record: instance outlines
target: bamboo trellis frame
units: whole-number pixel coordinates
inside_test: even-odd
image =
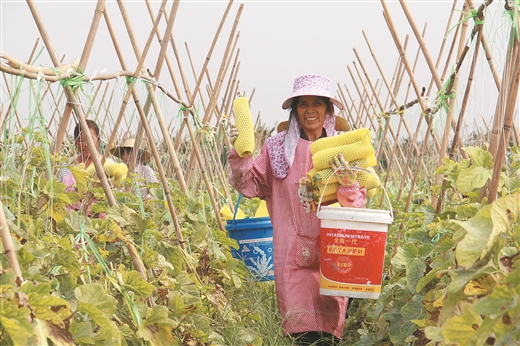
[[[202,67],[195,66],[186,42],[186,48],[195,85],[191,87],[181,62],[181,53],[177,50],[173,25],[179,1],[163,1],[161,9],[157,15],[153,13],[152,4],[147,0],[146,4],[152,25],[149,38],[142,53],[135,39],[131,40],[138,63],[132,66],[127,64],[104,1],[100,0],[97,4],[87,39],[77,66],[84,71],[91,55],[99,24],[104,21],[108,28],[122,71],[96,76],[84,75],[84,81],[94,83],[92,94],[88,97],[66,87],[61,90],[52,87],[60,80],[53,72],[40,74],[31,70],[32,65],[23,63],[3,53],[0,68],[8,95],[13,96],[20,91],[9,86],[7,75],[20,76],[33,80],[41,77],[45,82],[40,98],[50,102],[51,110],[47,131],[54,141],[56,150],[62,150],[66,141],[66,134],[70,132],[70,116],[74,116],[84,129],[86,116],[95,118],[111,130],[107,147],[122,139],[118,126],[125,130],[123,137],[131,135],[130,129],[138,126],[136,146],[145,141],[154,156],[153,166],[159,173],[167,197],[171,188],[166,178],[177,177],[183,193],[195,196],[203,185],[208,192],[219,227],[224,229],[218,210],[224,202],[234,208],[226,179],[228,168],[220,163],[220,157],[230,145],[225,129],[220,126],[223,114],[232,116],[232,101],[239,90],[240,73],[239,22],[243,6],[239,5],[216,75],[211,76],[210,63],[233,4],[232,0],[227,5]],[[364,30],[362,32],[379,74],[376,79],[358,51],[354,48],[355,57],[354,70],[347,66],[356,95],[346,84],[338,82],[339,97],[347,108],[340,114],[350,121],[353,128],[368,127],[382,136],[378,139],[378,158],[385,157],[388,164],[384,186],[395,176],[400,176],[399,197],[407,192],[406,208],[410,208],[412,192],[421,173],[428,179],[432,179],[430,156],[435,156],[435,164],[439,165],[450,147],[450,158],[464,157],[462,138],[468,136],[464,133],[465,117],[473,82],[475,67],[479,60],[485,59],[499,95],[492,124],[484,119],[485,128],[476,134],[477,138],[491,137],[489,150],[498,159],[493,178],[482,192],[491,202],[496,195],[496,186],[510,136],[519,144],[518,131],[514,123],[518,86],[518,42],[511,31],[511,61],[506,61],[503,71],[499,71],[500,57],[492,54],[485,31],[486,25],[467,20],[457,25],[446,59],[441,65],[445,37],[435,62],[432,57],[432,47],[426,47],[423,30],[421,34],[404,0],[399,1],[418,45],[417,55],[412,65],[407,53],[408,35],[402,44],[384,0],[381,1],[387,25],[396,46],[398,59],[390,81],[380,64]],[[448,98],[451,111],[447,113],[440,141],[431,113],[436,110],[425,99],[444,87],[445,82],[457,97]],[[27,2],[55,68],[63,72],[73,67],[59,59],[33,1]],[[0,108],[0,130],[4,129],[7,121],[14,121],[18,128],[24,127],[24,121],[13,105],[9,104],[5,113]],[[432,78],[426,92],[422,92],[415,78],[417,62],[426,62]],[[158,99],[161,94],[180,109],[180,119],[173,119],[166,126],[163,108]],[[160,49],[155,65],[150,69],[143,69],[147,49],[154,43],[151,38],[158,40]],[[126,83],[127,93],[123,100],[115,86],[119,77],[133,77],[148,83],[141,89],[134,82]],[[216,123],[216,135],[222,142],[212,147],[201,132],[205,126],[212,127],[211,123]],[[397,125],[392,124],[389,119],[383,123],[377,115],[387,112],[389,105],[400,111]],[[466,59],[467,49],[466,35],[469,29],[477,39],[472,59]],[[110,204],[115,203],[108,184],[104,183],[99,161],[95,166]],[[420,112],[415,130],[403,113],[415,110]],[[459,78],[459,68],[467,66],[471,69],[470,76],[465,85]],[[121,17],[128,19],[127,34],[132,37],[131,22],[124,10],[124,3],[120,0]],[[477,12],[483,15],[494,2],[487,0],[480,5]],[[212,194],[217,187],[222,187],[226,201],[221,201]],[[445,32],[446,36],[458,1],[454,1]],[[200,127],[194,107],[200,103],[202,107]],[[475,8],[471,0],[465,0],[462,5],[466,10]],[[176,225],[178,239],[183,247],[180,225]],[[175,220],[175,206],[169,201],[171,216]],[[442,194],[437,202],[438,212],[444,203]],[[455,100],[461,100],[460,110],[455,112]],[[409,136],[407,147],[401,141],[401,136]],[[30,55],[29,63],[35,54],[38,38]],[[160,75],[163,68],[168,68],[168,77]],[[416,94],[412,101],[407,100],[410,91]],[[45,111],[39,103],[37,112],[42,115]],[[129,117],[125,112],[126,108],[137,117]],[[159,28],[161,24],[167,25],[162,35]],[[455,65],[456,73],[446,76]],[[172,84],[174,92],[168,90],[167,84]],[[141,266],[138,257],[135,262],[136,268]],[[202,177],[197,182],[189,183],[194,178]],[[37,87],[31,84],[31,89],[34,94]],[[166,5],[172,5],[167,15]],[[408,91],[402,88],[408,81]],[[60,122],[55,130],[51,125]],[[260,112],[255,125],[260,123]],[[152,122],[159,122],[152,129]],[[146,99],[144,106],[139,102]],[[136,103],[129,105],[130,99]]]

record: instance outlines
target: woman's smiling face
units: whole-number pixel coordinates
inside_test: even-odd
[[[300,96],[297,105],[297,112],[300,122],[305,133],[310,141],[314,141],[320,137],[322,133],[323,125],[325,121],[327,113],[327,105],[321,96]]]

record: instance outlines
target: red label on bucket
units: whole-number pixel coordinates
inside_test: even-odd
[[[321,275],[327,279],[339,283],[346,283],[366,285],[380,285],[382,281],[382,273],[384,262],[386,239],[387,232],[329,228],[321,228],[320,251],[320,259]]]

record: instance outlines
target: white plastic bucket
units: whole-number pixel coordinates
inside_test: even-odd
[[[320,245],[320,294],[332,296],[346,296],[354,298],[376,299],[380,296],[387,234],[389,225],[393,222],[389,211],[359,208],[335,207],[323,206],[319,211],[317,215],[321,222]]]

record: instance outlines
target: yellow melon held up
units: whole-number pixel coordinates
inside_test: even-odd
[[[236,126],[238,133],[234,146],[239,156],[242,157],[251,156],[254,150],[255,144],[254,125],[250,111],[248,99],[245,97],[237,97],[233,103]]]

